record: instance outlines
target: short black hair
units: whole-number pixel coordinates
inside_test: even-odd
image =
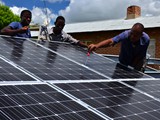
[[[144,25],[141,23],[136,23],[132,26],[139,26],[140,27],[143,32],[144,30]]]
[[[57,23],[58,20],[63,20],[65,23],[65,18],[62,16],[58,16],[56,19],[55,23]]]
[[[32,15],[31,11],[29,10],[23,10],[20,15],[21,18],[25,12],[27,12],[31,14]]]

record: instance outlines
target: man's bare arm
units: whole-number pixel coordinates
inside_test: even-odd
[[[104,47],[106,47],[114,45],[114,41],[111,39],[113,38],[109,39],[108,39],[96,44],[92,44],[88,46],[88,51],[90,52],[94,51],[99,48]]]
[[[28,26],[25,26],[20,29],[12,29],[12,27],[8,26],[6,27],[1,30],[1,34],[6,35],[11,35],[12,36],[17,34],[18,33],[24,33],[28,30]]]

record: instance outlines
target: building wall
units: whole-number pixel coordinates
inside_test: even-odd
[[[146,34],[147,32],[150,37],[152,41],[153,38],[155,41],[155,56],[156,58],[160,58],[160,28],[151,28],[153,29],[149,28],[151,29],[146,29]]]
[[[89,44],[93,43],[97,43],[103,41],[104,39],[108,39],[113,37],[119,34],[125,30],[120,30],[118,31],[103,31],[97,32],[75,33],[71,33],[72,36],[77,39],[82,41],[83,42],[84,42],[89,45]],[[156,58],[160,58],[160,28],[152,28],[148,29],[145,29],[145,32],[150,36],[151,40],[155,40],[155,46],[154,48],[152,44],[152,48],[155,49],[155,56]],[[96,51],[97,53],[104,54],[109,54],[118,55],[120,50],[120,44],[118,44],[113,47],[101,48]]]

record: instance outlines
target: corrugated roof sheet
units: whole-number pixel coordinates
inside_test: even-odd
[[[138,22],[139,22],[143,24],[145,28],[149,28],[160,27],[160,16],[155,16],[157,17],[141,17],[134,19],[125,20],[123,19],[107,20],[101,21],[85,22],[78,23],[66,24],[64,28],[64,31],[67,33],[71,33],[88,32],[105,31],[117,30],[121,30],[130,29],[133,25],[134,24]],[[32,36],[38,36],[39,31],[31,31]],[[52,27],[50,26],[49,26],[48,29]]]
[[[145,28],[149,28],[160,27],[160,16],[155,16],[157,17],[138,17],[140,18],[126,20],[122,19],[110,20],[100,21],[88,22],[78,23],[66,24],[65,28],[64,29],[65,32],[70,33],[87,32],[104,31],[117,30],[121,30],[130,29],[133,25],[135,23],[139,22],[143,24]]]

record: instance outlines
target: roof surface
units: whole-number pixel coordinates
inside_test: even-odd
[[[138,22],[142,23],[143,24],[145,28],[149,28],[160,27],[160,16],[156,17],[141,17],[134,19],[124,20],[124,19],[108,20],[100,21],[88,22],[78,23],[66,24],[65,29],[64,27],[64,31],[68,33],[85,32],[103,31],[117,30],[121,30],[130,29],[133,25],[134,24]]]
[[[89,32],[106,31],[119,30],[123,30],[130,29],[133,25],[134,24],[138,22],[142,23],[143,24],[145,28],[151,28],[160,27],[160,16],[155,16],[157,17],[141,17],[134,19],[127,19],[129,20],[122,19],[108,20],[100,21],[86,22],[76,23],[66,24],[64,28],[64,31],[67,33],[72,33]],[[36,36],[38,36],[39,31],[31,31],[31,35],[35,37]],[[49,25],[48,30],[52,27],[50,26]]]

